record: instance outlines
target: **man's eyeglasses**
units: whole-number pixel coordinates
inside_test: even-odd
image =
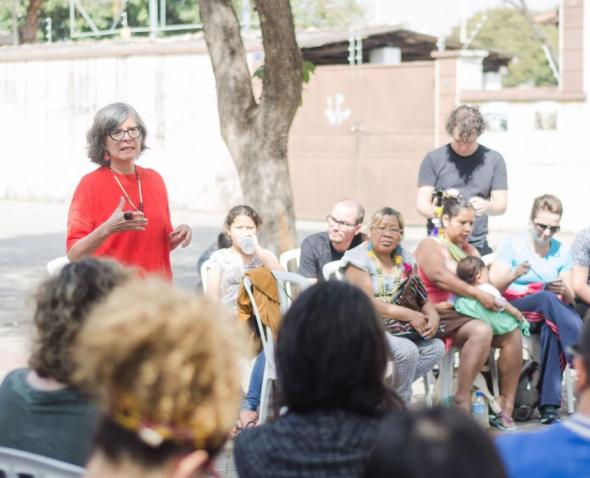
[[[328,215],[326,219],[327,219],[328,225],[331,227],[337,227],[341,229],[349,229],[353,228],[358,224],[353,224],[335,219],[332,215]]]
[[[403,232],[399,228],[391,226],[389,227],[379,226],[370,228],[375,230],[380,234],[384,234],[386,231],[393,234],[394,233],[399,233]]]
[[[113,130],[108,133],[109,137],[113,140],[117,142],[121,142],[124,138],[126,133],[130,139],[136,139],[140,137],[143,133],[141,126],[136,126],[126,130],[120,129]]]
[[[534,222],[535,227],[541,232],[545,232],[548,229],[551,235],[555,234],[560,231],[560,226],[550,226],[545,224]]]

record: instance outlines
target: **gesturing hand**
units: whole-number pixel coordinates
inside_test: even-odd
[[[125,205],[125,198],[121,197],[119,203],[111,215],[103,224],[109,234],[125,231],[142,231],[146,228],[148,220],[141,211],[136,211],[124,213],[123,209]],[[125,219],[126,214],[131,219]]]
[[[190,243],[192,239],[192,230],[189,226],[185,224],[181,224],[174,229],[174,231],[169,234],[170,248],[172,250],[176,248],[180,243],[183,248],[187,247]]]

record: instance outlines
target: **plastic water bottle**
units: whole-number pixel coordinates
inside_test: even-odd
[[[254,238],[250,235],[244,235],[239,238],[239,246],[243,253],[247,255],[251,255],[254,254],[255,250]]]
[[[471,407],[473,419],[484,428],[489,428],[488,406],[483,393],[478,390],[473,394]]]

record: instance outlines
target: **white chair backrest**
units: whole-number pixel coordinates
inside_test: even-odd
[[[284,252],[279,256],[279,261],[284,270],[287,271],[289,270],[289,263],[295,260],[296,270],[299,270],[301,249],[296,247],[295,249],[291,249]]]
[[[243,280],[243,284],[252,305],[252,310],[256,320],[256,325],[260,335],[265,355],[268,364],[272,370],[272,374],[276,377],[274,359],[274,343],[270,327],[265,327],[261,320],[260,314],[252,290],[252,282],[248,276],[244,276]],[[277,281],[277,285],[279,296],[281,316],[283,315],[292,303],[291,289],[287,289],[287,285],[297,285],[302,291],[311,285],[308,279],[298,274],[280,271],[272,271]]]
[[[279,294],[280,306],[281,314],[283,314],[287,311],[291,304],[293,299],[293,284],[299,287],[300,291],[302,291],[311,285],[310,281],[306,278],[296,273],[279,271],[272,271],[277,281],[277,286]]]
[[[67,256],[63,256],[54,259],[48,262],[46,266],[48,272],[50,276],[57,276],[60,272],[63,267],[69,263]]]
[[[264,352],[269,369],[271,372],[271,377],[276,379],[276,372],[274,360],[274,343],[270,327],[265,327],[261,320],[259,310],[252,291],[252,282],[248,276],[244,276],[243,280],[243,284],[251,303],[254,317],[255,315],[256,324],[262,343]]]
[[[325,264],[322,269],[322,273],[325,280],[327,281],[333,278],[337,280],[343,280],[343,276],[340,271],[341,263],[340,259],[335,261],[332,261]]]
[[[207,273],[212,263],[209,259],[205,261],[202,264],[200,269],[201,281],[203,292],[206,292],[207,288]]]
[[[27,452],[4,447],[0,447],[0,476],[4,478],[19,478],[23,477],[38,478],[78,478],[83,476],[85,469],[80,467],[53,459]]]

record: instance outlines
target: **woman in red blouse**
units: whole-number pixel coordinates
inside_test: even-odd
[[[69,261],[75,261],[90,255],[110,257],[125,265],[140,267],[145,273],[154,273],[171,279],[170,251],[181,245],[185,247],[191,242],[192,232],[188,225],[183,224],[173,229],[171,223],[166,188],[160,175],[153,170],[137,166],[136,162],[145,147],[147,131],[139,114],[129,105],[122,103],[114,103],[104,107],[96,113],[93,124],[87,135],[89,158],[100,167],[83,177],[76,189],[69,209],[66,250]]]

